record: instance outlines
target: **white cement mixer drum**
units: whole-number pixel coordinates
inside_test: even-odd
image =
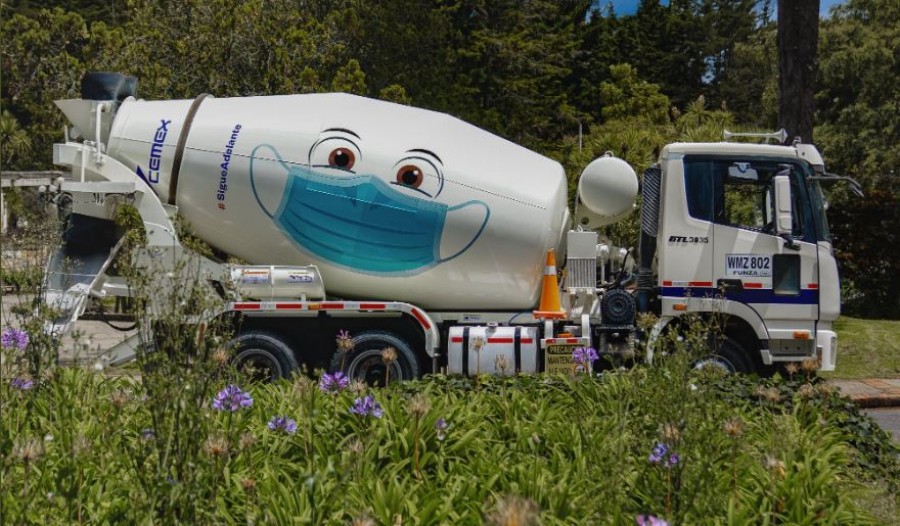
[[[119,108],[110,131],[109,153],[145,179],[165,203],[174,204],[200,237],[219,249],[257,265],[317,265],[330,295],[354,299],[397,299],[432,309],[528,309],[536,305],[547,248],[558,248],[567,222],[566,179],[560,164],[446,114],[345,94],[300,95],[165,101],[126,100]]]

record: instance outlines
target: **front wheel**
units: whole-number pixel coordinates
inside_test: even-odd
[[[331,371],[342,370],[349,378],[359,380],[374,386],[383,386],[390,382],[410,380],[419,377],[421,373],[418,362],[410,345],[404,340],[393,333],[385,331],[366,331],[360,333],[353,338],[353,348],[348,351],[335,353],[331,365]],[[394,350],[395,358],[391,361],[385,359],[385,350],[390,348]]]
[[[709,345],[711,353],[708,355],[695,361],[693,365],[695,369],[700,369],[709,367],[719,369],[727,373],[741,373],[748,374],[756,372],[752,359],[742,346],[732,339],[728,337],[710,337]]]

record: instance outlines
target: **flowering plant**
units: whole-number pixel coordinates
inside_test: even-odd
[[[350,413],[362,416],[372,416],[376,418],[381,418],[384,412],[383,408],[379,404],[372,395],[368,395],[363,398],[356,398],[350,409]]]
[[[599,359],[597,352],[594,348],[590,347],[581,347],[574,349],[572,355],[573,359],[576,364],[586,364],[591,363]]]
[[[294,434],[297,430],[297,425],[296,421],[285,416],[274,416],[268,421],[267,427],[272,431],[280,431],[286,434]]]
[[[217,394],[213,400],[212,407],[217,410],[222,411],[235,412],[243,408],[253,406],[253,399],[249,393],[242,390],[234,384],[228,386]]]
[[[648,461],[654,464],[661,464],[667,468],[673,467],[679,463],[680,457],[677,453],[673,452],[670,453],[667,445],[659,441],[652,450],[648,458]]]
[[[320,379],[319,384],[319,388],[322,392],[330,394],[336,394],[347,388],[350,383],[350,379],[343,373],[338,371],[331,374],[325,373]]]
[[[8,328],[4,330],[0,336],[0,344],[4,348],[10,349],[25,350],[29,343],[30,339],[27,332],[23,330],[14,328]]]

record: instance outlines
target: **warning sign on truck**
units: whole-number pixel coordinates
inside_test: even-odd
[[[741,277],[764,278],[772,276],[772,255],[745,254],[726,254],[726,277]]]
[[[547,346],[545,354],[545,372],[553,374],[575,375],[577,371],[573,356],[574,349],[585,346],[581,344],[555,344]]]

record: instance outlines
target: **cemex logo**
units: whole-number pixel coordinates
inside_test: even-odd
[[[149,157],[149,171],[145,174],[139,165],[136,169],[138,176],[150,184],[158,184],[160,176],[161,158],[163,148],[168,132],[168,127],[172,121],[163,119],[156,131],[151,145]]]

